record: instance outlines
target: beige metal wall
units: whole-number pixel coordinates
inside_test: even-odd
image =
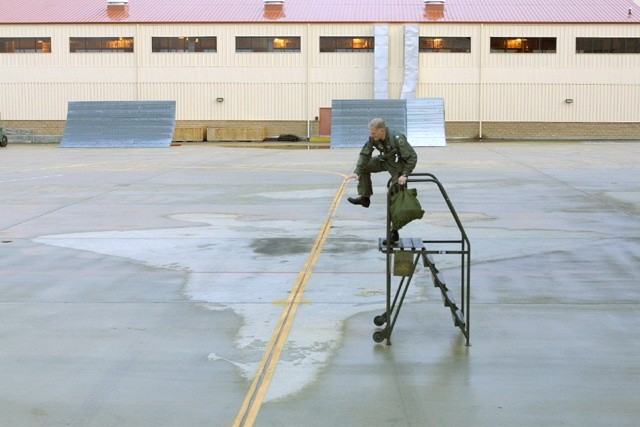
[[[319,53],[319,36],[373,36],[374,26],[370,24],[332,24],[172,25],[55,25],[27,26],[0,25],[0,37],[52,37],[52,54],[3,54],[0,63],[1,80],[0,117],[5,120],[65,120],[68,101],[170,99],[177,100],[177,120],[242,120],[313,121],[322,107],[330,107],[333,99],[373,98],[373,53]],[[423,24],[420,36],[449,36],[472,37],[472,53],[421,53],[417,97],[444,97],[448,122],[640,122],[640,54],[613,55],[575,54],[575,37],[640,37],[638,25],[541,25]],[[491,36],[556,37],[558,44],[556,54],[513,54],[488,52]],[[235,53],[235,36],[300,36],[302,43],[302,53]],[[152,36],[217,36],[218,53],[151,53]],[[126,36],[135,38],[135,53],[69,53],[69,36]],[[389,92],[392,99],[400,96],[403,80],[404,26],[389,25]]]
[[[420,36],[446,36],[471,37],[471,54],[457,53],[420,53],[420,80],[418,97],[444,97],[446,101],[446,118],[451,121],[470,121],[595,122],[640,122],[640,91],[640,54],[575,54],[575,37],[640,37],[640,27],[633,25],[610,26],[604,25],[480,25],[462,25],[422,26]],[[557,52],[533,54],[489,53],[490,37],[519,37],[557,37]],[[568,98],[572,103],[565,103]]]

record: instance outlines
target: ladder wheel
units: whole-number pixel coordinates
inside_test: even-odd
[[[377,326],[381,326],[385,324],[387,320],[387,317],[385,312],[384,314],[380,315],[374,317],[374,324]]]
[[[381,331],[375,331],[373,335],[373,340],[377,343],[381,343],[384,339],[384,337]]]

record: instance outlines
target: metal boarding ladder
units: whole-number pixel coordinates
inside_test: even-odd
[[[384,244],[391,241],[391,220],[390,209],[391,193],[387,192],[387,209],[386,238],[379,238],[379,250],[386,254],[386,312],[374,317],[374,324],[382,328],[375,331],[373,337],[375,342],[380,343],[387,339],[387,345],[391,344],[391,336],[409,286],[412,280],[419,261],[422,260],[424,267],[429,269],[433,280],[434,286],[440,290],[444,305],[450,309],[455,327],[460,328],[466,339],[466,345],[470,346],[470,269],[471,257],[470,242],[462,224],[442,184],[432,173],[418,173],[409,175],[407,183],[432,183],[436,185],[445,201],[459,231],[460,238],[452,240],[424,240],[420,238],[402,238],[396,243],[390,246]],[[436,267],[432,256],[437,255],[456,255],[460,257],[460,304],[455,301],[454,293],[446,284],[442,274]],[[402,276],[392,299],[392,277],[393,261],[403,258],[406,269],[400,268],[400,275],[397,271],[395,276]]]

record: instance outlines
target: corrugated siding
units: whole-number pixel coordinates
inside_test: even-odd
[[[65,120],[68,101],[176,99],[178,120],[313,120],[321,107],[330,107],[333,99],[373,99],[373,53],[319,54],[319,35],[373,35],[373,24],[274,25],[250,27],[254,33],[299,35],[302,39],[302,52],[277,54],[236,54],[234,38],[238,31],[245,33],[249,28],[231,25],[112,25],[111,26],[91,25],[0,26],[0,37],[31,36],[51,36],[53,45],[52,54],[2,54],[0,64],[1,80],[0,115],[5,120]],[[421,26],[419,35],[472,36],[472,53],[420,53],[417,98],[445,98],[446,118],[451,121],[505,120],[512,121],[568,121],[639,122],[640,55],[628,54],[613,55],[575,54],[575,37],[640,37],[640,26],[570,25],[539,26],[438,24]],[[557,54],[508,54],[488,53],[490,36],[525,35],[553,35],[558,39]],[[210,54],[151,54],[151,36],[156,35],[190,35],[217,35],[219,52]],[[135,53],[91,54],[69,54],[67,39],[71,36],[113,36],[133,34],[136,38]],[[390,25],[389,97],[399,99],[404,78],[403,61],[403,25]],[[576,99],[568,109],[564,102],[566,98]],[[221,104],[214,101],[219,97],[225,98]]]
[[[489,84],[484,87],[483,117],[484,121],[522,121],[545,122],[639,122],[640,114],[637,107],[640,103],[640,86],[635,84],[622,84],[616,85],[594,84],[558,85],[552,84]],[[574,100],[571,104],[565,103],[566,99]]]
[[[307,114],[306,107],[304,103],[306,87],[302,85],[294,85],[282,83],[235,83],[231,84],[211,83],[150,83],[143,85],[142,91],[149,100],[151,96],[160,99],[177,99],[177,120],[306,120]],[[223,102],[217,102],[216,98],[223,98]],[[317,111],[310,113],[317,115]]]
[[[134,100],[138,99],[137,93],[138,87],[135,83],[123,83],[115,85],[108,83],[49,83],[32,82],[15,84],[0,83],[2,97],[0,97],[0,112],[2,112],[2,119],[11,120],[65,120],[67,112],[67,102],[72,101],[89,101],[100,100],[107,101]]]
[[[334,99],[373,99],[373,85],[370,81],[369,83],[347,83],[343,84],[327,83],[322,83],[312,84],[309,91],[310,105],[320,108],[330,108]],[[314,110],[312,106],[311,110],[312,114]],[[317,115],[317,109],[315,115]]]
[[[453,83],[444,83],[424,84],[418,86],[417,93],[417,97],[422,98],[440,98],[444,99],[445,115],[447,121],[477,121],[479,116],[479,85],[474,83],[473,84]]]
[[[441,25],[424,25],[420,27],[420,37],[471,37],[471,53],[444,53],[422,52],[419,54],[420,70],[427,70],[431,68],[443,68],[472,69],[477,68],[479,64],[480,40],[480,31],[481,27],[478,25],[460,25],[445,24]]]
[[[330,82],[338,82],[351,81],[355,83],[364,81],[373,83],[374,52],[361,52],[319,53],[319,41],[321,36],[332,37],[350,37],[357,36],[374,37],[374,25],[354,24],[350,25],[312,25],[307,27],[308,31],[307,41],[309,56],[309,64],[311,81]]]
[[[447,121],[496,121],[567,122],[604,122],[619,123],[640,121],[640,85],[632,83],[626,84],[596,84],[514,83],[487,83],[481,87],[477,84],[421,84],[418,89],[418,96],[424,98],[442,97],[446,100],[445,105]],[[565,99],[572,99],[573,103],[567,104]]]

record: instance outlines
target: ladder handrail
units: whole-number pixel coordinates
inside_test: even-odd
[[[441,194],[445,201],[461,235],[461,238],[470,250],[470,241],[455,209],[449,198],[448,194],[441,183],[436,176],[430,173],[415,173],[407,175],[407,183],[412,182],[431,182],[436,184]],[[387,194],[389,200],[387,205],[390,206],[390,192],[392,180],[390,178],[387,184],[388,189]],[[388,222],[388,226],[390,223],[390,216],[387,214]],[[413,177],[419,177],[416,179]],[[427,177],[425,178],[419,178],[421,177]]]

